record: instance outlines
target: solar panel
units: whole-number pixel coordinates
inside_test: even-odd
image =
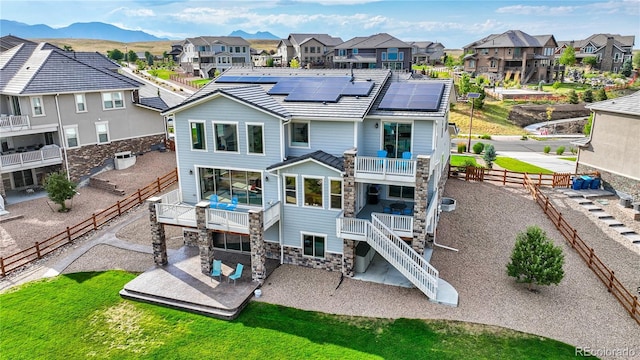
[[[431,112],[438,111],[445,87],[444,83],[392,83],[383,97],[377,109],[386,110],[411,110]]]

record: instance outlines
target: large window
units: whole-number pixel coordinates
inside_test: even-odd
[[[247,148],[249,154],[264,154],[264,147],[263,126],[260,124],[247,124]]]
[[[41,97],[33,97],[31,98],[32,112],[34,117],[37,116],[43,116],[45,115],[44,111],[43,102]]]
[[[296,176],[285,176],[285,202],[286,204],[290,204],[297,205],[297,185]]]
[[[121,92],[114,92],[112,93],[104,93],[102,94],[103,102],[103,107],[105,110],[108,109],[124,108],[124,105],[123,96]]]
[[[413,187],[397,186],[393,185],[389,185],[388,188],[388,196],[391,198],[395,198],[409,200],[413,201],[414,199],[414,192],[415,188]]]
[[[244,252],[250,252],[250,239],[248,235],[244,235],[228,233],[214,232],[213,235],[213,247],[228,250],[232,250]]]
[[[95,123],[97,139],[98,144],[108,143],[110,141],[109,138],[109,129],[108,122],[97,122]]]
[[[325,254],[325,246],[326,238],[325,236],[309,234],[302,234],[303,242],[303,251],[305,256],[309,256],[321,258],[324,258]]]
[[[402,158],[402,154],[406,151],[411,152],[412,126],[410,123],[406,123],[384,122],[383,139],[383,144],[382,149],[386,150],[388,155],[386,156],[393,158]]]
[[[317,207],[323,208],[323,178],[304,178],[303,182],[304,186],[304,206]]]
[[[75,99],[76,107],[76,112],[85,112],[87,111],[86,104],[85,95],[83,94],[76,94],[74,95]]]
[[[342,188],[342,180],[334,180],[333,178],[330,182],[330,209],[342,209],[343,205]]]
[[[230,202],[235,196],[240,204],[255,206],[262,206],[263,201],[262,196],[262,174],[258,172],[242,170],[235,170],[215,168],[199,168],[200,196],[201,199],[208,199],[210,195],[217,194],[220,202]]]
[[[192,150],[206,150],[205,122],[200,122],[192,121],[190,122],[191,142],[191,146]]]
[[[301,122],[299,123],[291,123],[290,127],[291,131],[291,146],[298,147],[309,147],[309,123],[305,122]]]
[[[72,126],[66,126],[64,127],[64,131],[66,143],[67,148],[70,148],[79,147],[78,130],[77,124]]]
[[[215,147],[216,151],[238,152],[238,141],[237,124],[233,123],[217,123],[213,122],[214,130]]]

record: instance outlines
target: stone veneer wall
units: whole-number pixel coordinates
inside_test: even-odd
[[[116,141],[107,144],[93,145],[88,145],[73,149],[67,149],[66,153],[69,165],[69,175],[73,181],[78,181],[82,176],[90,175],[90,170],[103,165],[107,159],[114,158],[116,152],[130,151],[136,153],[149,151],[152,145],[164,142],[165,135],[162,134],[150,136]]]
[[[276,242],[272,242],[266,241],[264,242],[265,248],[265,252],[266,258],[271,259],[280,259],[280,253],[281,251],[280,244]]]
[[[632,196],[634,202],[640,201],[640,181],[627,177],[598,169],[593,167],[578,163],[577,172],[579,174],[599,172],[602,180],[604,189],[612,191],[620,191]]]
[[[414,196],[414,221],[413,240],[411,244],[413,249],[420,254],[423,254],[427,242],[426,225],[427,227],[426,220],[427,203],[429,194],[428,187],[430,173],[429,172],[430,160],[428,156],[419,155],[417,158],[416,167],[416,182]]]
[[[284,263],[289,264],[333,271],[342,271],[342,265],[343,261],[341,254],[325,253],[325,258],[320,258],[308,257],[303,255],[303,249],[284,246]]]
[[[6,193],[4,185],[4,181],[3,183],[1,176],[0,178],[0,196],[4,197],[2,198],[6,197]]]
[[[198,242],[199,234],[197,230],[190,228],[183,228],[183,236],[185,245],[188,246],[193,247],[198,246]]]
[[[355,157],[357,153],[355,149],[344,151],[344,166],[343,187],[343,216],[347,218],[354,218],[356,215],[355,209],[357,192],[356,194],[355,171]],[[349,277],[353,277],[355,273],[354,269],[355,265],[355,241],[351,240],[343,239],[343,263],[341,268],[344,275]]]
[[[164,225],[157,220],[157,215],[155,209],[155,205],[161,202],[161,197],[152,197],[147,200],[149,213],[150,226],[152,235],[152,244],[154,260],[155,264],[162,266],[168,264],[168,259],[166,241],[166,237]]]

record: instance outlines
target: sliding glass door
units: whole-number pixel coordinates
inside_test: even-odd
[[[410,153],[411,149],[412,123],[406,123],[384,122],[383,145],[383,149],[387,151],[387,156],[393,158],[402,158],[402,153],[406,151]]]

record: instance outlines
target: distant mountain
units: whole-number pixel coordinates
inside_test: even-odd
[[[247,39],[252,39],[273,40],[280,40],[281,38],[276,36],[269,32],[257,32],[253,34],[240,30],[236,30],[229,34],[229,36],[237,36],[241,37],[246,40]]]
[[[168,40],[151,35],[142,31],[125,30],[115,26],[99,22],[81,23],[75,23],[65,27],[55,29],[43,24],[33,25],[8,20],[0,19],[0,36],[12,35],[27,39],[50,38],[67,38],[108,40],[122,42],[139,42]]]

